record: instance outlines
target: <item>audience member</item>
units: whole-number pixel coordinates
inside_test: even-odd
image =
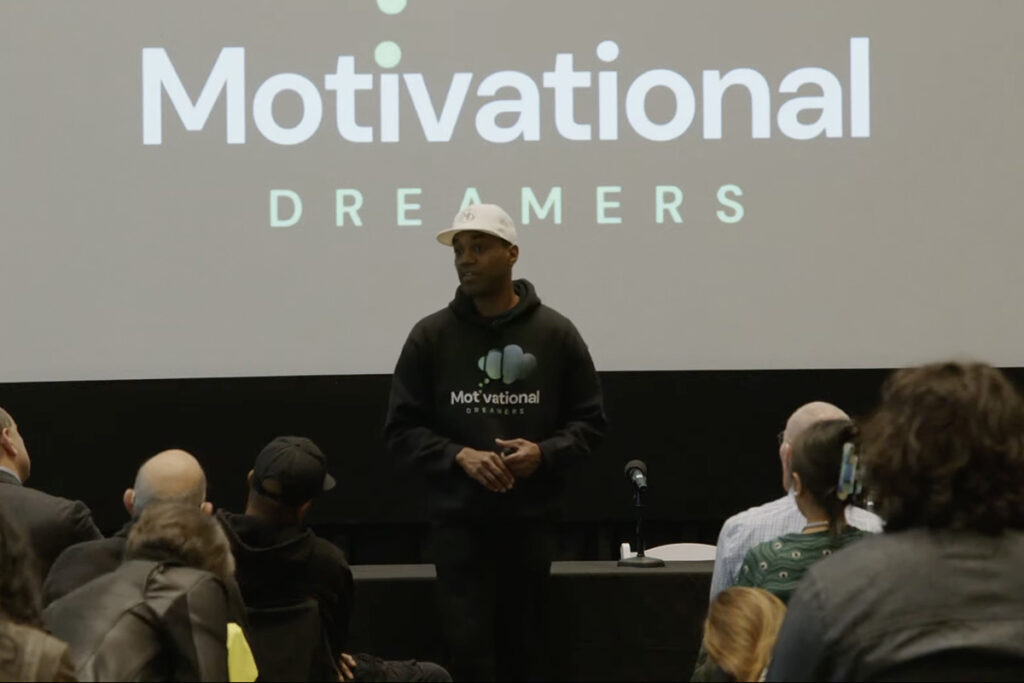
[[[811,402],[800,407],[790,416],[783,431],[779,436],[779,453],[782,475],[782,485],[787,495],[766,504],[743,511],[727,519],[719,534],[711,587],[711,600],[724,589],[736,583],[742,562],[749,550],[755,546],[783,535],[800,532],[807,522],[792,494],[792,444],[809,425],[822,420],[848,419],[847,414],[834,405],[822,402]],[[851,526],[872,532],[881,531],[880,521],[873,513],[851,506],[846,509],[846,519]]]
[[[51,604],[44,612],[44,620],[53,633],[69,643],[80,681],[223,681],[228,679],[227,645],[229,598],[224,581],[232,576],[234,565],[229,544],[219,524],[195,506],[176,503],[159,503],[147,505],[127,536],[124,563],[114,571],[97,578]]]
[[[1024,400],[1000,371],[984,364],[947,362],[896,371],[885,383],[880,404],[859,433],[842,410],[825,402],[808,403],[793,413],[780,437],[779,457],[786,496],[729,518],[720,532],[709,610],[695,680],[863,680],[994,679],[1024,677],[1024,463]],[[233,627],[255,677],[244,632],[230,623],[239,612],[238,587],[249,610],[268,610],[308,603],[323,634],[323,660],[309,668],[309,679],[449,681],[447,671],[432,663],[384,661],[372,656],[345,654],[355,587],[342,551],[303,526],[316,496],[335,487],[323,452],[303,437],[278,437],[261,450],[248,476],[249,494],[244,515],[221,511],[213,520],[202,467],[188,452],[162,451],[144,463],[123,500],[131,519],[112,539],[102,539],[85,505],[24,487],[32,463],[12,416],[0,408],[0,680],[174,680],[228,680],[228,645]],[[850,493],[862,486],[876,502],[886,529],[877,517],[851,505]],[[38,573],[51,567],[44,592],[51,605],[41,614]]]
[[[1024,401],[1003,374],[988,365],[945,362],[897,371],[886,382],[879,408],[863,426],[860,457],[866,489],[874,496],[886,525],[885,533],[859,542],[811,567],[792,597],[768,674],[769,680],[1010,680],[1024,677],[1024,531]]]
[[[7,513],[0,509],[0,681],[74,681],[74,672],[67,645],[39,629],[42,624],[39,590],[31,552],[20,530],[8,520]]]
[[[206,477],[198,461],[190,454],[182,450],[166,450],[152,457],[139,468],[133,486],[125,491],[122,501],[131,519],[116,534],[109,538],[83,542],[69,547],[60,554],[49,571],[43,587],[44,604],[48,604],[97,577],[115,570],[121,564],[128,535],[133,524],[149,504],[159,502],[177,502],[201,509],[207,514],[212,514],[212,505],[206,501]]]
[[[23,486],[30,476],[31,462],[23,437],[11,415],[0,407],[0,501],[12,520],[21,527],[34,553],[37,581],[42,582],[56,557],[66,548],[76,543],[102,538],[101,534],[94,523],[90,511],[83,503],[54,496]]]
[[[708,676],[696,680],[713,681],[761,681],[771,658],[773,647],[786,611],[785,605],[775,596],[761,589],[745,587],[732,587],[720,593],[711,604],[705,624],[702,649],[708,653],[710,667]]]
[[[801,532],[787,534],[755,546],[746,555],[738,579],[738,585],[765,589],[786,602],[810,566],[864,536],[865,532],[847,525],[844,513],[848,494],[840,489],[840,475],[844,460],[854,457],[855,426],[848,420],[827,420],[810,424],[793,443],[791,473],[793,497],[806,522]]]
[[[383,661],[374,657],[361,655],[354,659],[344,653],[353,601],[352,573],[341,550],[303,526],[314,498],[335,486],[335,481],[328,472],[326,457],[313,441],[302,437],[279,437],[270,442],[258,455],[248,478],[250,491],[244,516],[219,510],[218,516],[228,533],[237,563],[237,580],[247,607],[256,610],[314,600],[319,604],[320,619],[329,645],[328,661],[319,663],[310,674],[310,680],[318,680],[336,668],[347,678],[353,674],[362,680],[446,681],[451,679],[442,668],[432,663]],[[261,663],[268,656],[257,649],[255,654]],[[254,622],[253,629],[258,641],[258,627]]]

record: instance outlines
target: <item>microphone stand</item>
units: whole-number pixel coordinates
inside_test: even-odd
[[[636,541],[637,553],[635,557],[625,558],[619,560],[617,564],[622,567],[645,568],[651,568],[664,567],[666,563],[662,560],[657,558],[649,557],[645,555],[645,547],[642,534],[643,508],[642,499],[642,490],[637,486],[635,496],[634,507],[636,518]]]

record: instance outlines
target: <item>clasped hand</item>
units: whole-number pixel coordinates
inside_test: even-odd
[[[456,455],[456,460],[469,476],[488,489],[494,492],[506,492],[512,489],[516,478],[521,479],[531,476],[541,463],[541,452],[538,444],[519,438],[507,440],[495,439],[496,445],[507,453],[503,456],[493,451],[481,451],[465,447]]]

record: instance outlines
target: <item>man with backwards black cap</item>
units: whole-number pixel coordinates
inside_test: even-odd
[[[336,667],[347,680],[354,675],[367,680],[447,681],[451,679],[442,668],[430,663],[388,662],[367,656],[352,657],[344,654],[353,602],[354,585],[351,571],[341,550],[302,525],[316,496],[335,487],[335,479],[327,472],[327,458],[314,442],[306,437],[276,437],[258,455],[248,478],[250,489],[244,516],[220,511],[216,514],[228,533],[236,563],[236,579],[247,607],[256,609],[296,604],[311,598],[317,601],[323,628],[329,645],[331,658],[309,672],[310,680],[328,680]],[[275,655],[256,651],[257,662]],[[363,672],[370,666],[373,672]]]
[[[434,544],[444,634],[450,650],[453,673],[458,680],[533,679],[544,677],[542,610],[554,549],[553,521],[568,465],[587,460],[604,435],[605,421],[598,378],[585,343],[569,320],[541,303],[531,283],[511,278],[519,253],[516,229],[509,215],[496,205],[476,204],[458,212],[452,226],[437,235],[438,242],[451,247],[460,284],[450,305],[416,323],[402,350],[393,378],[386,429],[389,452],[425,475],[435,519]]]

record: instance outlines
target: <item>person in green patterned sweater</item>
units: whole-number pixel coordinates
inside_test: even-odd
[[[849,486],[841,487],[841,472],[844,468],[844,453],[847,461],[851,459],[856,430],[851,420],[824,420],[810,425],[793,444],[792,468],[793,491],[796,503],[807,522],[802,532],[787,534],[756,546],[747,553],[739,573],[737,585],[761,588],[770,592],[786,603],[809,566],[865,536],[864,531],[846,525],[844,510],[848,502]],[[846,463],[848,468],[856,465],[854,461]]]

